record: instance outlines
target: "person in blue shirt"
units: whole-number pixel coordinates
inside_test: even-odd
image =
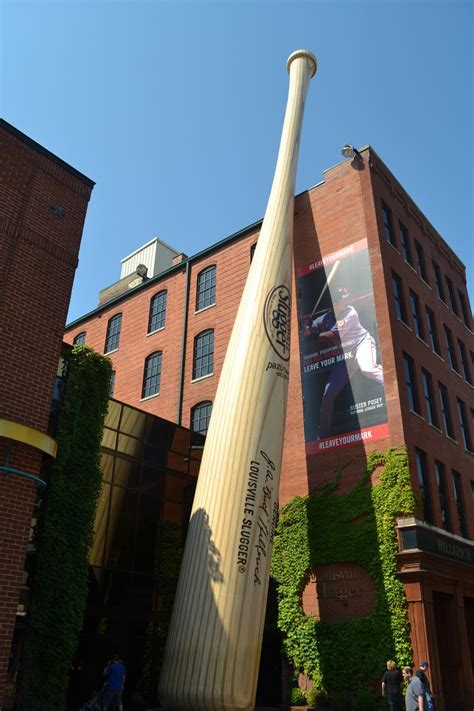
[[[123,701],[122,697],[126,675],[126,669],[119,655],[114,655],[105,670],[106,680],[105,688],[104,692],[103,711],[107,711],[111,705],[114,708],[118,707],[119,711],[123,711]]]

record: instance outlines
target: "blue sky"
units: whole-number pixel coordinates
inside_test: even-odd
[[[190,255],[263,217],[273,175],[287,93],[286,59],[293,50],[304,46],[316,53],[320,67],[310,86],[304,122],[297,181],[298,193],[322,180],[324,170],[342,160],[340,149],[344,143],[371,144],[436,228],[469,268],[471,301],[473,294],[473,14],[472,2],[442,1],[358,2],[275,0],[195,2],[152,0],[61,0],[57,2],[5,0],[0,4],[1,42],[1,114],[5,119],[97,182],[89,207],[69,315],[69,321],[96,307],[99,290],[119,278],[120,259],[155,236]]]

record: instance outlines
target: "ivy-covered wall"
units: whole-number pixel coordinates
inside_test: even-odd
[[[100,451],[104,421],[107,410],[112,362],[85,346],[75,346],[65,357],[66,389],[59,416],[57,439],[58,453],[52,468],[38,529],[36,562],[31,581],[32,606],[22,660],[17,708],[22,711],[57,711],[64,708],[70,668],[82,624],[88,585],[88,557],[93,535],[94,517],[101,484]]]
[[[282,508],[273,546],[272,573],[277,582],[279,602],[279,626],[284,634],[284,649],[295,670],[307,674],[318,688],[336,691],[364,689],[370,680],[379,681],[389,658],[395,658],[400,665],[411,662],[409,630],[403,586],[396,576],[396,544],[395,515],[413,513],[415,501],[410,482],[407,453],[403,448],[369,454],[365,473],[359,483],[347,494],[336,494],[341,474],[337,472],[334,481],[305,498],[296,497]],[[331,563],[350,563],[366,568],[374,582],[378,599],[373,610],[366,618],[331,623],[306,616],[301,605],[301,593],[310,568]],[[371,476],[378,467],[380,472],[379,483],[372,487]]]

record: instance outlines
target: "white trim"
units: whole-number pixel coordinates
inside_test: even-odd
[[[191,380],[191,383],[195,383],[206,379],[212,377],[214,374],[214,372],[208,374]],[[199,404],[198,402],[197,404]]]

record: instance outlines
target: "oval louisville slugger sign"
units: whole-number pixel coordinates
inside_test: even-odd
[[[263,318],[266,333],[272,347],[279,357],[285,361],[288,361],[290,356],[290,331],[291,309],[291,296],[288,288],[284,285],[279,285],[270,291],[265,301]]]

